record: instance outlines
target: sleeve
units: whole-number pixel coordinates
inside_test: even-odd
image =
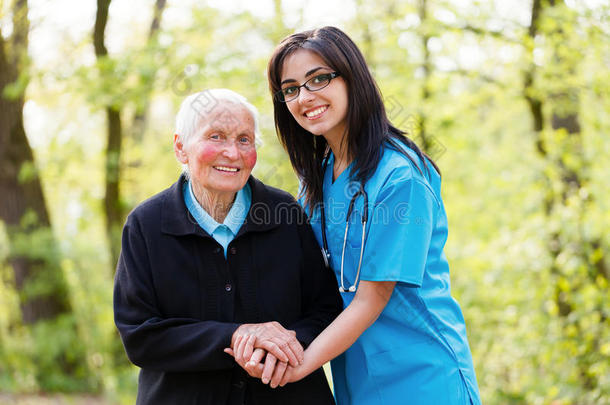
[[[421,286],[436,216],[440,205],[430,188],[419,179],[411,177],[393,176],[385,183],[380,192],[373,208],[365,244],[363,263],[361,271],[361,280],[376,281],[392,281],[401,282],[414,287]]]
[[[297,338],[305,348],[330,324],[343,309],[343,302],[338,290],[338,285],[334,273],[324,265],[321,250],[317,242],[303,210],[299,207],[302,217],[298,225],[301,247],[304,259],[301,268],[301,293],[303,313],[300,320],[287,327],[296,332]]]
[[[115,323],[119,331],[125,350],[130,361],[139,367],[158,371],[179,372],[229,369],[234,367],[234,360],[222,351],[229,346],[233,333],[239,325],[214,321],[205,321],[189,318],[164,318],[158,308],[152,281],[151,271],[144,238],[136,220],[129,218],[124,228],[122,239],[122,248],[116,273],[113,299]]]

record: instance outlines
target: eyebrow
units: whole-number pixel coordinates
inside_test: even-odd
[[[228,126],[217,125],[209,126],[207,131],[205,132],[217,132],[228,133],[235,132],[230,129],[232,128],[231,124],[226,125]],[[238,131],[238,136],[245,135],[243,134],[253,135],[255,134],[254,130],[247,130],[239,132]],[[229,129],[227,132],[227,127],[229,127]]]
[[[312,69],[307,72],[306,71],[305,77],[309,76],[314,73],[321,69],[328,69],[325,67],[320,66]],[[294,79],[285,79],[279,84],[282,85],[288,82],[298,82]]]

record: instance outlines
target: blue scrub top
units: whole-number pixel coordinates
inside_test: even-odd
[[[419,166],[424,174],[402,153],[386,146],[381,160],[375,172],[365,185],[369,203],[369,215],[360,280],[398,282],[389,301],[379,317],[346,352],[331,362],[336,401],[339,405],[404,404],[422,405],[481,404],[463,316],[459,304],[451,297],[449,269],[443,250],[447,237],[447,219],[440,193],[440,177],[429,163],[429,174],[415,153],[405,147],[409,155]],[[328,242],[332,267],[341,286],[340,268],[347,210],[352,196],[359,188],[359,184],[350,179],[350,166],[333,182],[332,177],[334,158],[331,153],[325,173],[323,188]],[[361,247],[363,198],[359,196],[352,215],[346,244],[343,283],[347,288],[354,283]],[[318,242],[322,246],[320,208],[312,213],[310,220]],[[342,293],[345,308],[356,294]]]

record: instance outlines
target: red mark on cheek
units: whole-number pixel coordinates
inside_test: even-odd
[[[210,163],[214,162],[222,151],[221,148],[218,148],[213,145],[207,145],[201,149],[199,155],[199,160],[205,162]]]
[[[251,151],[245,152],[243,155],[244,166],[249,169],[251,170],[255,165],[257,160],[257,153],[255,148]]]

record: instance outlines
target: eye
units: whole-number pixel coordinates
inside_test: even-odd
[[[293,86],[289,87],[282,89],[282,93],[286,96],[289,96],[294,94],[298,91],[298,87],[296,86]]]
[[[243,136],[239,137],[239,142],[242,144],[247,145],[251,143],[250,137],[246,136]]]
[[[221,134],[219,133],[211,133],[213,134],[209,135],[209,139],[216,140],[220,140],[221,138]]]
[[[312,79],[312,83],[315,84],[320,84],[326,82],[330,79],[330,74],[326,73],[327,74],[322,74],[318,75],[313,78]]]

